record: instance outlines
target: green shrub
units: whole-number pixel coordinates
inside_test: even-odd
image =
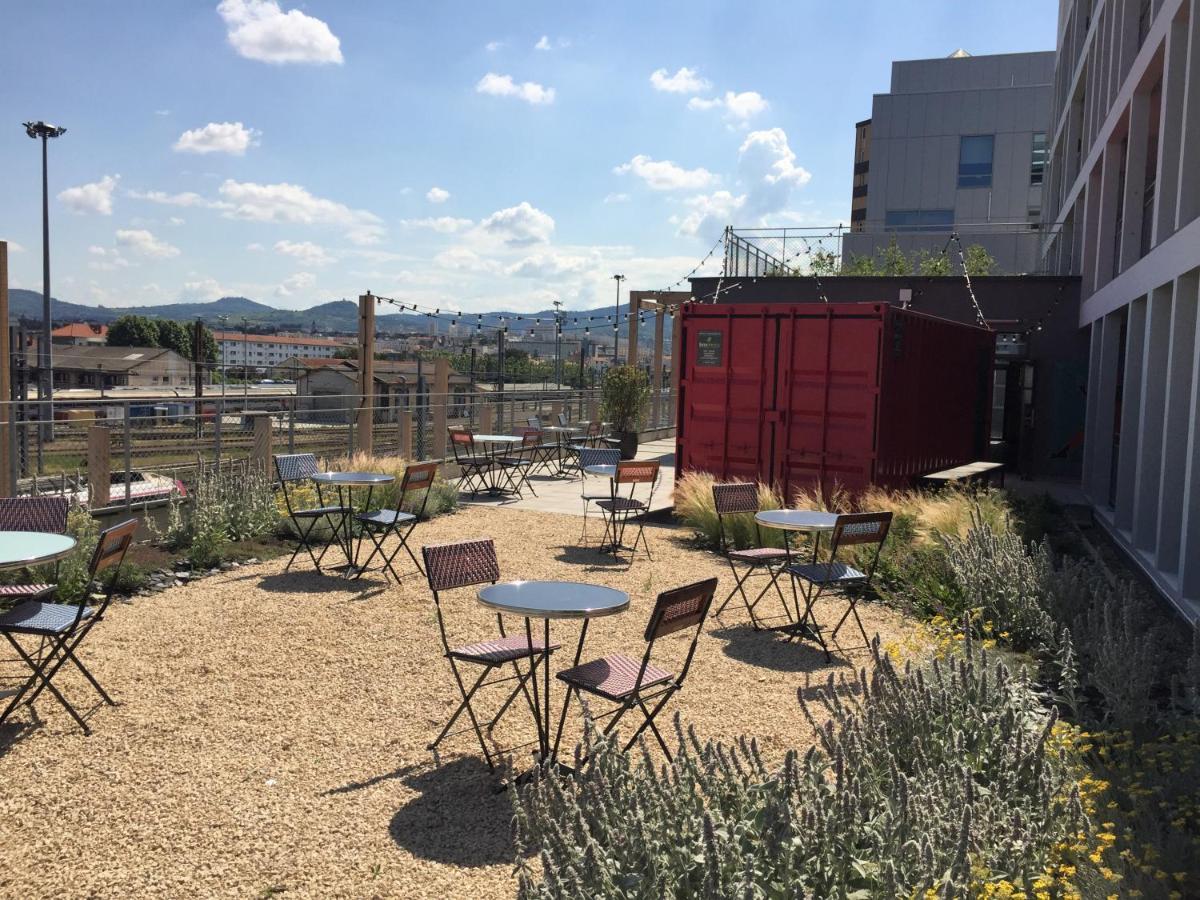
[[[604,374],[601,385],[601,416],[612,424],[615,431],[620,432],[638,431],[644,423],[650,398],[650,385],[648,376],[640,367],[627,365],[612,367]]]
[[[198,468],[197,478],[189,497],[171,499],[166,526],[160,530],[151,519],[147,520],[156,539],[171,551],[184,551],[195,568],[211,568],[221,562],[230,543],[252,540],[272,533],[278,525],[279,515],[270,479],[255,467],[239,463],[226,466],[211,466],[201,463]]]
[[[901,674],[878,652],[873,676],[819,689],[815,708],[804,707],[821,743],[806,753],[789,752],[781,769],[767,766],[752,739],[729,746],[684,734],[676,719],[679,750],[673,762],[659,770],[644,748],[640,756],[620,753],[615,742],[588,730],[588,758],[572,777],[550,771],[515,797],[519,890],[521,898],[612,897],[898,897],[934,890],[947,897],[978,893],[982,885],[1006,882],[1030,893],[1060,844],[1082,827],[1083,813],[1072,774],[1063,756],[1046,751],[1055,716],[1041,708],[1029,684],[967,641],[965,654],[929,670]],[[524,850],[540,850],[541,878],[525,858]]]
[[[675,513],[684,523],[695,530],[698,539],[706,547],[717,550],[720,546],[720,522],[716,513],[712,490],[718,479],[708,473],[693,471],[685,474],[676,485],[673,497]],[[753,513],[725,516],[726,538],[732,548],[741,549],[758,546]],[[779,496],[770,486],[758,483],[758,497],[760,509],[778,509],[783,505]],[[759,531],[764,546],[782,546],[782,531],[762,527]]]

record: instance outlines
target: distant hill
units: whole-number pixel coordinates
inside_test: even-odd
[[[322,333],[356,333],[358,325],[358,305],[356,301],[334,300],[302,310],[281,310],[244,297],[224,297],[213,301],[130,307],[86,306],[51,297],[51,314],[56,326],[71,322],[110,323],[122,315],[133,314],[183,321],[201,318],[212,327],[241,328],[243,317],[251,328],[261,327],[308,332],[314,329]],[[431,319],[425,315],[409,313],[380,313],[376,315],[377,331],[383,333],[428,332],[432,320],[438,332],[448,333],[451,322],[446,319]],[[586,317],[596,316],[591,325],[591,337],[603,343],[611,343],[611,324],[601,317],[612,314],[610,306],[589,310],[563,310],[564,330],[568,336],[582,335]],[[554,310],[521,313],[523,322],[514,321],[518,313],[502,311],[484,313],[481,320],[474,314],[462,316],[462,324],[469,327],[481,321],[485,330],[499,326],[504,318],[512,335],[532,324],[532,319],[553,320]],[[26,289],[11,289],[10,294],[10,321],[15,324],[23,318],[33,327],[41,320],[42,295]],[[653,340],[652,320],[648,319],[645,328],[639,333],[639,345],[650,345]],[[669,320],[665,332],[670,337]]]

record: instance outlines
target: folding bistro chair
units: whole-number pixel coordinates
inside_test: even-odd
[[[0,531],[33,531],[60,534],[66,533],[69,502],[65,496],[51,496],[0,498]],[[54,585],[49,583],[0,585],[0,602],[22,600],[44,596],[54,590]]]
[[[487,488],[486,477],[492,465],[492,459],[486,455],[477,453],[473,433],[466,429],[449,430],[450,439],[455,461],[460,471],[458,486],[460,490],[474,495]]]
[[[852,614],[867,645],[871,643],[856,609],[857,600],[869,588],[883,544],[886,539],[893,516],[892,512],[840,514],[834,526],[828,561],[805,564],[792,564],[786,569],[800,584],[806,607],[800,623],[811,622],[812,633],[825,651],[827,660],[831,657],[828,645],[817,625],[813,610],[816,600],[827,590],[841,594],[847,601],[847,609],[830,634],[830,639],[835,639],[840,628]],[[865,573],[851,565],[838,561],[838,554],[845,546],[874,544],[875,548]]]
[[[558,424],[562,427],[569,427],[570,423],[569,419],[569,415],[565,412],[561,412],[557,414]]]
[[[589,490],[587,467],[597,465],[617,465],[620,461],[620,450],[580,446],[578,450],[578,463],[581,475],[581,497],[584,511],[580,542],[586,544],[587,519],[591,503],[612,499],[613,495],[611,487],[606,485],[604,490],[593,487]],[[592,476],[594,480],[598,476]]]
[[[0,616],[0,630],[33,672],[0,715],[1,725],[23,700],[31,707],[46,688],[88,735],[92,732],[83,718],[51,681],[69,659],[109,706],[115,703],[76,655],[76,650],[93,627],[101,620],[111,601],[115,582],[115,576],[96,607],[87,605],[92,596],[86,590],[75,604],[62,604],[33,600],[26,601]],[[137,520],[130,519],[101,532],[90,562],[88,586],[102,573],[113,567],[119,570],[137,527]],[[40,638],[40,648],[33,655],[16,640],[18,635]]]
[[[337,540],[339,529],[346,526],[347,518],[353,511],[352,507],[326,503],[323,498],[320,485],[316,483],[317,506],[308,508],[293,508],[289,484],[307,480],[319,471],[315,455],[311,453],[276,455],[273,458],[289,517],[292,521],[299,536],[299,543],[285,567],[286,573],[302,549],[307,551],[317,571],[321,571],[321,561],[328,550]],[[319,521],[327,516],[332,527],[331,534],[318,555],[314,551],[314,543],[310,538]]]
[[[630,550],[632,563],[639,540],[644,544],[648,558],[652,558],[644,532],[645,517],[649,510],[659,477],[660,463],[656,460],[631,460],[618,462],[609,498],[595,502],[605,516],[605,538],[611,537],[611,548],[617,557],[622,549]],[[630,547],[623,544],[625,529],[632,523],[637,525],[637,532],[633,543]],[[649,493],[644,501],[633,496],[639,484],[649,484]],[[629,489],[628,495],[622,495],[621,490],[626,485]]]
[[[541,442],[540,432],[525,429],[522,434],[522,440],[519,450],[497,457],[496,462],[505,478],[506,484],[519,496],[523,496],[521,488],[523,483],[536,496],[536,492],[527,478],[536,462],[535,454]]]
[[[789,549],[764,547],[758,522],[754,522],[756,547],[741,549],[731,548],[727,541],[725,526],[726,517],[732,515],[752,515],[760,510],[757,485],[752,483],[713,484],[712,490],[719,529],[720,551],[727,561],[735,580],[734,586],[714,614],[718,618],[735,595],[741,596],[754,629],[759,630],[761,626],[755,612],[757,605],[773,586],[787,611],[787,602],[777,581],[791,560]],[[770,580],[751,602],[744,588],[751,576],[766,575]],[[738,565],[745,567],[739,572]]]
[[[540,432],[542,428],[542,424],[539,416],[531,416],[527,418],[527,426]]]
[[[542,428],[528,427],[521,430],[523,441],[520,453],[526,455],[532,463],[529,469],[529,474],[533,474],[539,469],[544,472],[550,472],[557,459],[561,444],[546,442]]]
[[[651,730],[669,761],[672,755],[653,720],[673,695],[681,689],[690,667],[702,628],[717,586],[717,578],[710,579],[664,592],[659,595],[644,635],[647,645],[640,662],[625,655],[613,654],[559,672],[556,677],[568,686],[556,739],[555,753],[572,694],[577,698],[584,692],[615,703],[616,707],[594,718],[612,717],[603,730],[606,735],[612,732],[626,712],[636,707],[642,711],[643,720],[624,747],[627,752],[647,728]],[[678,676],[650,662],[656,640],[695,626],[687,652]]]
[[[434,752],[463,712],[467,713],[489,768],[496,767],[471,702],[478,690],[487,685],[516,681],[516,685],[486,727],[489,734],[518,695],[523,692],[532,712],[534,706],[526,683],[536,673],[539,663],[549,665],[549,654],[560,646],[554,643],[548,647],[541,641],[520,635],[506,636],[501,614],[497,614],[499,637],[465,645],[450,646],[440,596],[446,590],[497,582],[501,576],[492,539],[478,539],[449,544],[422,546],[426,574],[435,605],[441,641],[462,698],[461,702],[438,735],[426,748]],[[465,664],[480,666],[481,672],[468,689],[459,666]],[[510,663],[515,674],[487,681],[488,676]],[[523,672],[518,663],[531,658],[531,647],[533,662],[529,671]]]
[[[420,519],[424,514],[438,467],[436,461],[409,465],[405,470],[398,493],[397,510],[383,509],[359,513],[355,517],[375,547],[361,568],[365,572],[377,554],[383,559],[383,570],[386,576],[389,571],[399,585],[401,578],[393,566],[393,561],[402,549],[406,551],[416,566],[417,570],[424,576],[424,570],[408,544],[408,539]],[[414,513],[403,510],[409,495],[423,491],[419,507]],[[399,536],[399,544],[389,555],[384,548],[384,543],[393,533]]]

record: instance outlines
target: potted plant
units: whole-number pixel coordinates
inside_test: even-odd
[[[649,378],[644,371],[634,366],[625,365],[614,367],[605,373],[601,387],[601,417],[609,422],[620,439],[621,458],[626,460],[635,458],[638,444],[638,433],[645,420],[650,394]]]

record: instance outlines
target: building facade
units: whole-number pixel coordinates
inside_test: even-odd
[[[61,346],[55,351],[53,362],[53,381],[55,390],[90,389],[107,389],[119,387],[182,387],[194,385],[194,368],[191,362],[173,350],[161,348],[109,346],[105,345]]]
[[[288,357],[297,356],[316,358],[332,358],[339,348],[352,346],[351,342],[317,337],[282,335],[266,335],[238,332],[216,331],[213,336],[217,344],[219,365],[223,367],[249,367],[259,370],[272,369]]]
[[[1055,227],[1043,237],[1046,266],[1081,277],[1080,326],[1088,330],[1090,345],[1083,488],[1099,520],[1160,589],[1187,617],[1200,620],[1200,337],[1197,312],[1200,275],[1200,1],[1189,0],[1060,0],[1057,63],[1045,213]]]
[[[959,51],[946,58],[893,62],[890,92],[873,96],[871,119],[857,123],[850,233],[843,238],[843,262],[855,256],[873,256],[893,240],[908,254],[941,254],[952,231],[958,233],[964,245],[980,244],[996,261],[997,275],[1040,272],[1039,228],[1055,55],[1054,51],[975,56]],[[951,261],[957,262],[956,248],[952,248]]]

